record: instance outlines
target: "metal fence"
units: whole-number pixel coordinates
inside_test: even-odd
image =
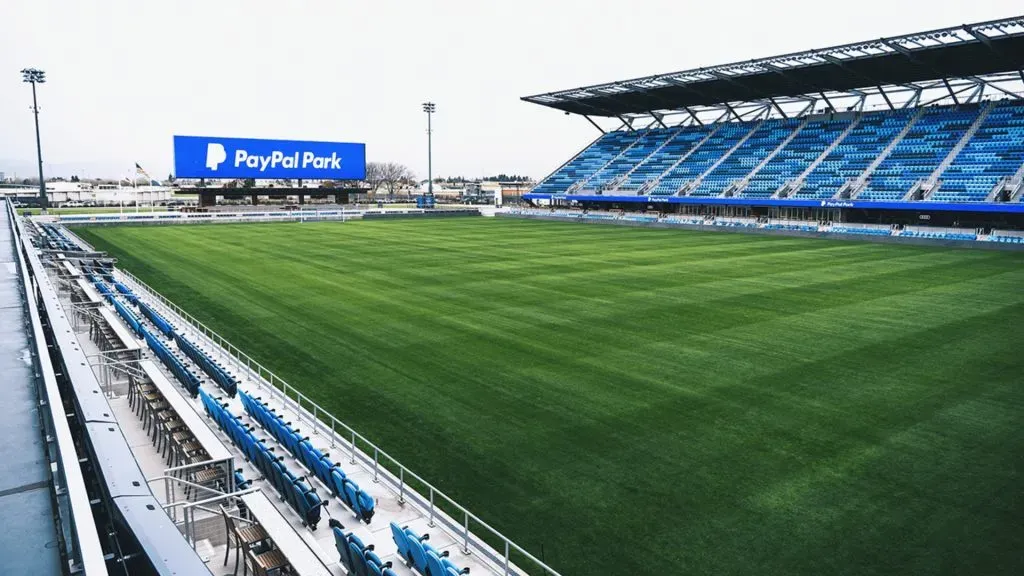
[[[360,462],[374,472],[374,482],[383,482],[398,494],[400,503],[411,502],[429,515],[431,527],[439,523],[461,542],[463,554],[474,552],[488,559],[510,576],[527,573],[561,576],[558,572],[515,543],[399,462],[379,447],[232,344],[201,322],[129,272],[118,268],[119,273],[139,291],[158,301],[161,306],[185,321],[193,331],[219,352],[224,360],[234,362],[240,371],[249,374],[258,386],[268,385],[271,400],[280,401],[282,408],[293,412],[299,424],[305,423],[313,428],[314,434],[323,435],[330,439],[332,448],[338,445],[349,448],[350,463]],[[518,565],[530,566],[532,570],[522,570]]]

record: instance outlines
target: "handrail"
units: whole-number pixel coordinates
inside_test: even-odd
[[[165,475],[146,479],[147,484],[162,480],[166,483],[169,481],[173,481],[193,488],[202,489],[218,495],[225,495],[230,494],[211,488],[177,477]],[[177,502],[165,504],[164,507],[165,510],[189,502],[188,500],[183,500]]]
[[[68,505],[69,517],[59,514],[60,522],[65,532],[62,536],[71,538],[72,542],[66,542],[68,557],[88,576],[107,575],[106,563],[78,455],[63,406],[53,367],[49,362],[42,360],[49,354],[38,310],[34,305],[36,295],[29,277],[29,265],[23,254],[25,247],[21,226],[9,201],[4,201],[11,224],[12,245],[17,255],[15,262],[21,273],[21,281],[31,326],[30,337],[33,349],[31,354],[35,364],[39,369],[40,393],[45,395],[47,422],[52,428],[54,439],[56,468],[52,473],[53,481],[63,480],[63,486],[53,485],[53,489],[63,488]],[[58,501],[63,498],[58,491]]]
[[[273,372],[237,348],[203,323],[126,270],[118,269],[118,273],[130,280],[136,287],[158,301],[189,324],[211,343],[229,354],[255,378],[258,384],[262,381],[268,382],[272,391],[278,391],[283,405],[291,404],[300,424],[305,414],[307,422],[317,431],[327,433],[322,427],[318,426],[319,416],[331,418],[331,439],[350,443],[353,451],[352,461],[355,462],[356,439],[373,449],[373,461],[375,476],[378,471],[381,456],[397,468],[400,498],[405,498],[405,476],[409,476],[429,488],[431,523],[436,513],[435,497],[439,496],[463,515],[463,550],[468,551],[470,540],[474,540],[473,545],[497,563],[504,565],[506,575],[514,573],[509,557],[510,551],[514,550],[533,563],[546,574],[557,576],[561,574],[514,542],[424,479],[410,470],[371,441],[340,420],[282,379]],[[469,530],[470,519],[504,544],[504,558],[500,559],[493,556],[485,543],[477,537],[471,538]],[[337,434],[336,426],[341,427],[349,438],[343,438]],[[455,520],[447,523],[454,530],[458,526]],[[302,403],[312,407],[312,413]],[[294,390],[294,399],[288,395]],[[385,467],[384,472],[394,474]]]

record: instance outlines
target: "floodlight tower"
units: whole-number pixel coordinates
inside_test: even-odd
[[[428,136],[428,195],[432,197],[433,196],[432,185],[432,126],[431,121],[432,115],[436,110],[436,105],[432,102],[426,102],[422,104],[423,111],[427,113],[428,123],[428,128],[427,132]]]
[[[36,89],[36,84],[45,83],[45,72],[41,70],[32,68],[28,68],[21,70],[23,77],[23,82],[32,84],[33,105],[32,109],[34,113],[37,149],[40,203],[44,213],[48,206],[45,184],[43,173],[43,163],[41,153],[41,146],[39,124],[39,109],[37,104]]]

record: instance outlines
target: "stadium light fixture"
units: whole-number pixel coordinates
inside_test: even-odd
[[[427,131],[428,137],[428,195],[433,197],[432,182],[432,115],[436,110],[436,104],[432,102],[424,102],[422,106],[423,111],[426,112],[428,120],[428,127]]]
[[[40,202],[41,208],[44,214],[48,206],[43,170],[43,163],[41,153],[41,145],[39,125],[39,108],[37,103],[36,90],[36,84],[46,83],[45,71],[33,68],[27,68],[20,71],[23,77],[23,81],[32,85],[33,104],[32,108],[35,120],[38,166],[39,188]]]

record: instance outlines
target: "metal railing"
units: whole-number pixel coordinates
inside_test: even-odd
[[[162,479],[164,484],[164,507],[173,521],[177,522],[176,509],[181,502],[193,501],[199,498],[200,492],[216,495],[230,494],[235,491],[233,469],[233,457],[219,460],[209,460],[201,462],[191,463],[165,469],[163,475],[153,478],[148,478],[146,483],[152,483]],[[189,472],[205,470],[211,468],[220,468],[220,473],[212,480],[220,484],[221,489],[197,483],[192,480]]]
[[[48,442],[48,459],[52,462],[51,475],[63,550],[72,569],[79,570],[87,576],[107,575],[106,562],[79,459],[61,399],[56,376],[48,357],[48,350],[40,315],[34,304],[37,287],[30,278],[29,263],[21,252],[26,249],[21,227],[10,203],[5,201],[6,210],[10,223],[13,247],[16,253],[15,263],[21,274],[21,280],[29,322],[30,353],[40,396],[40,411],[46,433],[52,436],[52,442]],[[46,274],[41,270],[35,270],[39,274]]]
[[[508,575],[520,574],[515,562],[529,562],[539,573],[555,576],[562,575],[472,513],[424,479],[407,468],[379,447],[222,337],[200,321],[126,270],[118,269],[118,273],[128,280],[137,290],[157,300],[161,306],[189,324],[192,329],[214,347],[226,359],[234,360],[240,371],[247,372],[261,389],[266,382],[272,399],[277,398],[283,408],[294,412],[299,425],[304,422],[312,428],[314,434],[321,434],[330,439],[332,448],[339,444],[350,448],[349,461],[354,464],[358,460],[373,471],[375,482],[385,481],[397,494],[402,504],[409,500],[429,515],[431,527],[439,522],[455,536],[461,539],[463,553],[469,554],[471,549],[492,561]],[[413,480],[425,495],[421,495],[409,484]],[[474,527],[486,531],[483,536],[478,535]],[[461,517],[461,522],[452,515]],[[329,426],[322,419],[329,421]]]

